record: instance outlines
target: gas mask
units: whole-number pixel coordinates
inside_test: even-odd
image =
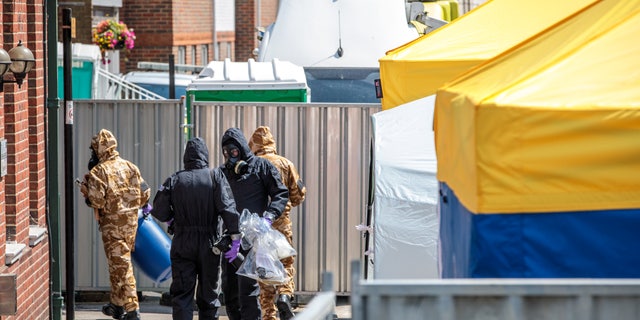
[[[239,148],[234,144],[228,144],[222,147],[223,155],[226,160],[225,164],[225,168],[239,175],[246,173],[248,169],[248,163],[241,159],[241,153]]]
[[[88,163],[88,168],[89,172],[93,168],[99,163],[99,159],[95,151],[92,147],[90,147],[91,153],[91,157]]]

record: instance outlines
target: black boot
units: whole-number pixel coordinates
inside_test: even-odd
[[[111,303],[107,303],[109,304],[105,304],[102,308],[102,313],[105,315],[110,316],[114,319],[121,319],[121,317],[125,314],[125,310],[123,306],[118,306]]]
[[[135,311],[130,311],[125,314],[121,319],[124,320],[141,320],[139,310],[133,310]]]
[[[278,298],[276,304],[277,308],[278,308],[280,320],[288,320],[293,318],[294,316],[290,302],[290,297],[287,295],[281,294]]]

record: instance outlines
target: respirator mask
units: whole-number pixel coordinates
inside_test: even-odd
[[[92,147],[90,147],[91,155],[91,157],[89,161],[88,162],[88,168],[89,172],[93,168],[99,163],[99,159],[95,151]]]
[[[222,147],[223,155],[226,160],[225,165],[226,169],[230,170],[236,174],[241,175],[247,172],[248,168],[247,162],[241,159],[241,155],[240,150],[235,144],[228,144]]]

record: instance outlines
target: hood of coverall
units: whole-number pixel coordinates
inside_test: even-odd
[[[254,132],[251,137],[249,142],[249,146],[252,152],[256,155],[268,154],[269,153],[277,154],[276,142],[268,126],[259,126]]]
[[[117,146],[117,141],[114,135],[110,131],[105,129],[101,129],[98,134],[93,137],[91,143],[91,147],[95,152],[101,162],[106,160],[113,159],[119,155],[118,151],[116,150]]]
[[[184,168],[188,170],[204,168],[208,167],[208,161],[209,155],[208,148],[206,144],[202,138],[198,137],[194,137],[188,141],[185,150],[183,158]]]
[[[231,128],[226,130],[222,138],[221,143],[221,147],[225,146],[231,143],[235,144],[238,148],[240,152],[240,159],[247,161],[254,156],[250,149],[248,145],[247,141],[242,132],[239,128]]]

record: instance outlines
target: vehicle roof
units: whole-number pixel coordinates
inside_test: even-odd
[[[169,72],[163,72],[133,71],[125,74],[124,79],[131,82],[137,83],[156,84],[169,85]],[[187,74],[175,73],[175,84],[181,86],[187,86],[198,76],[193,74]]]

